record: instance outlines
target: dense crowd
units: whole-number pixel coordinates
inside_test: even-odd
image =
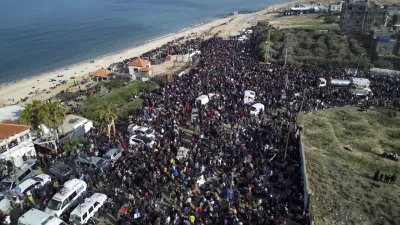
[[[397,78],[386,76],[374,76],[361,72],[356,76],[369,78],[374,95],[362,98],[352,95],[345,89],[318,88],[315,81],[320,77],[349,78],[342,69],[329,70],[310,66],[288,66],[260,64],[255,53],[253,39],[247,42],[213,38],[200,42],[201,60],[196,69],[156,90],[141,90],[138,96],[144,100],[144,106],[133,115],[118,122],[116,135],[109,140],[101,136],[98,129],[94,129],[86,135],[86,148],[88,153],[101,155],[113,148],[118,147],[126,149],[124,156],[112,163],[102,174],[83,170],[80,177],[88,183],[90,192],[104,192],[112,199],[99,214],[109,213],[117,217],[118,224],[268,224],[279,225],[294,221],[300,224],[309,224],[309,212],[304,200],[303,179],[301,168],[299,135],[302,128],[295,123],[297,113],[347,105],[356,105],[390,107],[396,104],[400,95],[399,87],[400,82]],[[129,136],[127,128],[128,124],[134,124],[151,127],[157,131],[157,137],[154,145],[129,146]],[[255,116],[250,114],[250,105],[243,102],[243,94],[245,90],[256,91],[255,101],[265,105],[265,110]],[[215,94],[206,105],[197,104],[195,99],[202,94]],[[159,49],[143,57],[152,60],[160,55]],[[181,147],[188,148],[188,153],[183,157],[176,157]],[[123,205],[130,209],[124,214],[117,212]],[[192,117],[193,108],[199,108],[198,116]],[[178,51],[169,45],[167,52]],[[289,82],[284,79],[287,73]]]

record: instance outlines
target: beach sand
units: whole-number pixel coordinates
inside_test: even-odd
[[[18,105],[24,105],[34,100],[46,100],[57,94],[62,90],[65,90],[72,85],[74,81],[71,77],[75,77],[77,81],[88,77],[89,72],[93,72],[101,68],[107,68],[110,64],[118,62],[128,58],[135,57],[175,39],[186,36],[192,33],[196,33],[199,35],[205,35],[209,37],[216,34],[225,38],[257,23],[257,21],[268,19],[276,16],[278,11],[289,6],[296,2],[290,2],[273,5],[270,5],[264,9],[254,13],[246,14],[233,15],[229,17],[215,20],[209,23],[188,29],[182,32],[151,41],[139,46],[110,55],[94,59],[94,63],[84,62],[74,65],[65,67],[55,71],[36,76],[16,82],[1,86],[0,91],[0,102],[1,106],[5,106],[15,104],[19,101]],[[51,87],[58,83],[59,80],[67,80],[67,84],[59,86],[53,90],[50,90]],[[24,97],[29,97],[25,103],[20,101]],[[33,94],[29,95],[30,92],[34,92],[38,90],[40,94]],[[54,78],[57,82],[48,82]],[[62,78],[56,76],[63,75]]]

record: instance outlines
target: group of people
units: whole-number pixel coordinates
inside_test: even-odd
[[[303,186],[300,138],[301,128],[297,123],[297,113],[347,105],[364,104],[389,108],[400,97],[399,80],[388,76],[376,76],[360,72],[357,76],[369,78],[374,95],[366,99],[352,95],[345,89],[318,88],[315,83],[319,77],[349,78],[343,69],[326,69],[312,66],[272,65],[260,64],[255,52],[256,40],[252,38],[245,42],[213,38],[206,40],[195,39],[202,56],[197,68],[155,90],[142,89],[137,95],[143,100],[143,107],[127,118],[120,118],[116,123],[116,134],[107,139],[97,127],[85,135],[84,153],[101,156],[112,148],[124,148],[124,155],[116,161],[111,161],[108,168],[100,173],[84,169],[80,173],[80,178],[87,181],[89,192],[104,192],[111,200],[100,213],[113,215],[119,224],[221,224],[225,225],[264,224],[279,225],[295,221],[300,224],[309,224],[310,216]],[[127,127],[131,124],[148,127],[155,130],[154,144],[129,145],[130,134]],[[255,102],[264,104],[266,108],[255,115],[250,114],[251,104],[245,104],[243,97],[245,89],[256,92]],[[213,94],[207,105],[196,102],[197,96]],[[146,57],[152,61],[159,54],[157,50]],[[198,111],[195,117],[192,113],[193,108]]]
[[[378,169],[375,173],[374,178],[375,181],[381,181],[385,183],[393,184],[395,183],[397,178],[396,174],[391,175],[387,173],[380,173],[380,172]]]

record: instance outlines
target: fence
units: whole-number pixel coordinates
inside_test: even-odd
[[[300,132],[299,145],[299,150],[301,161],[301,167],[303,179],[304,200],[304,205],[303,212],[306,213],[307,208],[309,204],[309,195],[308,182],[306,170],[306,164],[304,154],[302,147],[302,137]]]

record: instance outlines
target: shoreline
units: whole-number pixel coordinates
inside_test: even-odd
[[[24,98],[28,97],[27,102],[19,102],[18,105],[23,105],[30,102],[32,99],[39,100],[45,100],[55,95],[59,92],[66,89],[74,81],[79,81],[89,76],[89,73],[101,68],[106,68],[111,64],[130,58],[135,57],[178,38],[185,37],[193,33],[195,33],[200,36],[212,30],[216,30],[223,26],[228,26],[236,20],[242,21],[248,17],[257,14],[262,15],[267,12],[274,12],[298,1],[291,2],[285,2],[272,5],[267,5],[253,12],[246,12],[242,14],[233,15],[233,14],[223,18],[219,17],[211,20],[211,21],[193,25],[175,32],[148,40],[130,48],[123,49],[70,65],[47,72],[30,76],[23,79],[14,81],[0,85],[0,102],[1,106],[12,105]],[[62,80],[67,81],[66,84],[59,86],[53,90],[49,90],[49,88],[59,83]],[[30,95],[29,92],[39,91],[39,94]],[[53,83],[48,81],[55,78]],[[235,26],[227,30],[234,30]],[[94,63],[90,63],[90,60],[94,60]],[[57,77],[57,75],[63,75],[63,77]],[[15,99],[11,102],[9,99]],[[247,27],[252,26],[247,24]],[[75,77],[74,80],[70,77]],[[57,93],[53,92],[58,91]]]

